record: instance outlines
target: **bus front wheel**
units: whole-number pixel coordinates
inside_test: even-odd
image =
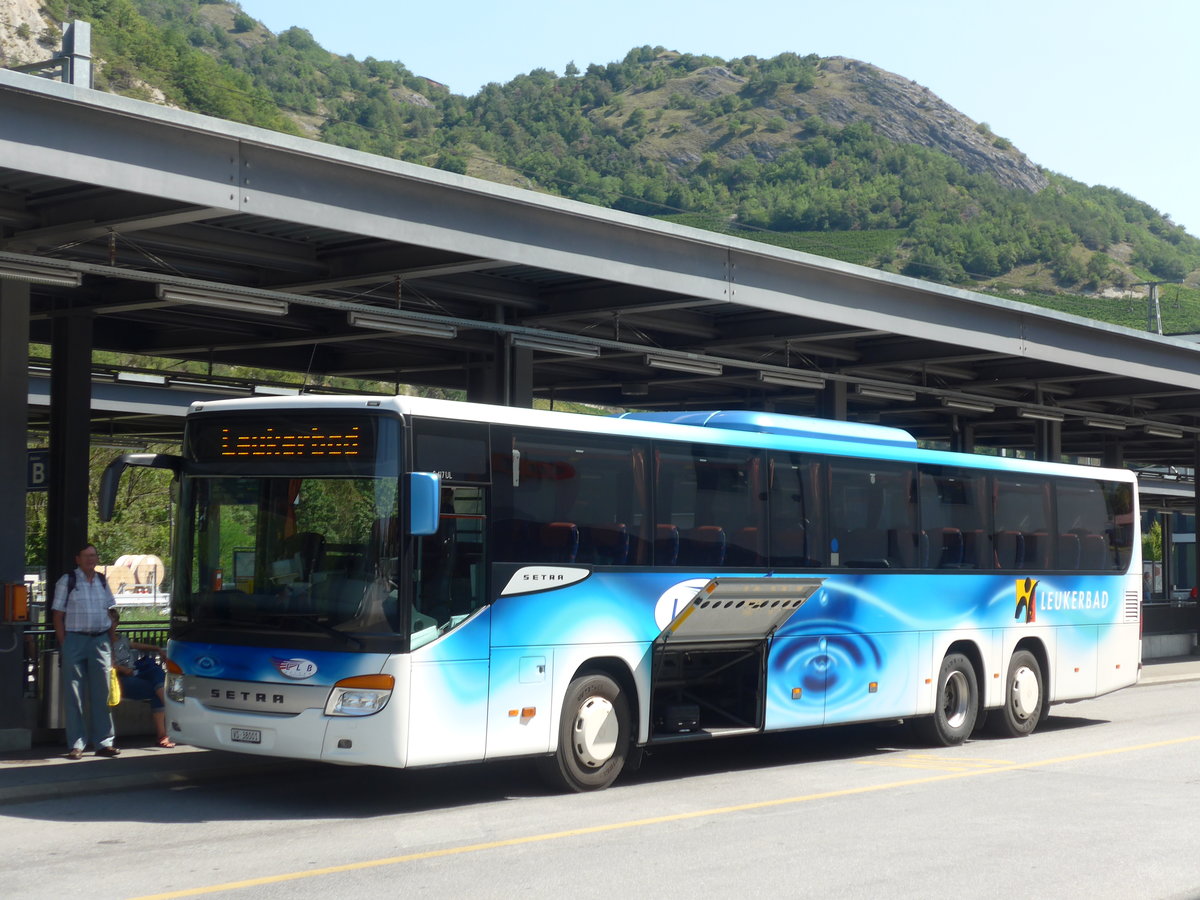
[[[1000,737],[1017,737],[1031,734],[1045,713],[1046,705],[1043,676],[1037,659],[1029,651],[1021,650],[1011,656],[1005,686],[1004,704],[989,717],[989,730]]]
[[[963,743],[973,730],[979,707],[979,697],[976,674],[970,661],[964,654],[947,654],[941,665],[938,677],[934,712],[932,716],[914,720],[914,728],[919,738],[928,743],[941,746],[953,746]]]
[[[559,729],[558,748],[554,755],[541,761],[541,774],[552,786],[578,792],[603,789],[615,780],[624,766],[630,743],[630,722],[629,705],[624,692],[615,680],[604,674],[595,673],[581,676],[572,681],[565,695]]]

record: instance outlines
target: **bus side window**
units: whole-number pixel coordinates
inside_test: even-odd
[[[493,458],[496,475],[495,514],[497,518],[495,558],[499,562],[610,565],[644,564],[650,539],[645,532],[649,519],[646,508],[643,447],[592,435],[577,435],[569,439],[517,432],[512,437],[508,456],[498,451]]]
[[[772,568],[824,566],[829,562],[823,550],[827,545],[823,532],[824,519],[818,487],[822,482],[822,464],[815,459],[793,453],[771,453],[768,461],[767,486],[769,513],[768,560]]]
[[[735,447],[701,446],[682,447],[660,444],[656,449],[657,485],[656,510],[658,536],[656,540],[656,564],[690,566],[702,569],[751,564],[757,559],[758,536],[765,524],[766,508],[760,483],[762,464],[760,451]]]
[[[916,519],[915,470],[911,466],[883,461],[855,461],[838,459],[830,462],[830,485],[831,551],[836,540],[839,566],[858,568],[912,568],[917,549]]]
[[[973,471],[921,466],[920,471],[920,516],[919,567],[935,569],[973,569],[989,567],[982,553],[984,545],[987,481],[985,474]]]
[[[1052,485],[1047,479],[1031,476],[1020,476],[1001,473],[994,477],[994,519],[993,542],[995,561],[997,568],[1041,571],[1053,566],[1050,535],[1060,533],[1052,527]]]
[[[1112,485],[1088,479],[1062,479],[1056,486],[1060,555],[1059,568],[1089,570],[1123,570],[1128,564],[1131,554],[1129,538],[1133,504],[1130,490],[1122,485]]]

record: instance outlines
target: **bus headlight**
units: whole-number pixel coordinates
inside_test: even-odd
[[[325,714],[332,716],[368,716],[381,711],[389,701],[394,685],[394,678],[389,675],[368,675],[341,679],[333,687],[325,707]]]
[[[167,698],[175,702],[183,702],[185,698],[184,676],[180,667],[169,659],[165,659],[166,676],[165,681],[165,693]]]

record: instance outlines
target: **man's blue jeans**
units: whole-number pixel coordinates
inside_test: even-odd
[[[66,717],[66,741],[69,749],[82,749],[89,741],[94,748],[113,746],[114,728],[110,709],[107,704],[109,692],[109,670],[111,666],[111,642],[107,632],[94,636],[67,631],[62,649],[63,695]],[[85,697],[88,715],[85,722]]]

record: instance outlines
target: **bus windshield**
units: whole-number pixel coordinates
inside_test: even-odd
[[[220,632],[222,641],[239,632],[241,642],[254,642],[255,633],[276,644],[282,631],[292,637],[305,634],[304,644],[349,650],[396,645],[396,637],[406,634],[407,623],[400,611],[396,573],[399,551],[397,479],[380,477],[277,477],[240,475],[189,478],[185,502],[191,514],[183,519],[182,547],[189,571],[181,571],[174,594],[173,625]]]

